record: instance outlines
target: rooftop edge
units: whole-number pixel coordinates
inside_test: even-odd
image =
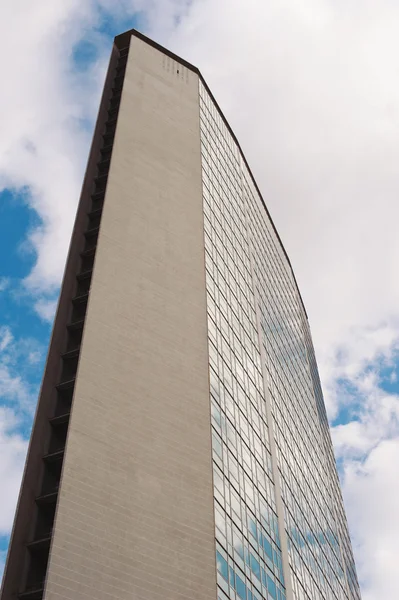
[[[243,151],[238,140],[215,98],[201,73],[199,69],[187,61],[145,35],[135,29],[131,29],[119,35],[114,38],[114,43],[119,50],[129,45],[131,36],[135,36],[184,66],[198,75],[220,114],[229,132],[237,145],[255,187],[258,193],[268,217],[286,258],[288,262],[296,287],[306,318],[308,319],[307,313],[295,275],[291,262],[272,218],[253,174]]]

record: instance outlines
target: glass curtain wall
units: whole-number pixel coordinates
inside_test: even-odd
[[[307,320],[290,265],[237,145],[205,87],[200,82],[200,122],[201,132],[210,383],[214,485],[216,554],[219,599],[249,599],[290,600],[291,593],[294,600],[360,600],[360,596],[323,399]]]

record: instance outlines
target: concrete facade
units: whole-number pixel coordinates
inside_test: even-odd
[[[216,597],[216,585],[205,286],[198,91],[198,76],[166,57],[159,51],[133,36],[130,49],[101,224],[74,395],[45,591],[44,600],[127,599],[184,599],[206,600]]]
[[[307,318],[288,257],[235,136],[197,68],[133,30],[115,38],[71,244],[21,490],[0,600],[226,600],[361,599]],[[307,546],[307,554],[297,551],[298,535]],[[311,472],[311,486],[302,474]]]

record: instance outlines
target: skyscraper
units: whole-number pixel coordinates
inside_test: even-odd
[[[1,600],[179,600],[320,600],[358,600],[360,596],[326,414],[306,314],[287,255],[237,141],[198,69],[135,31],[130,31],[115,38],[76,219],[36,415],[6,565]]]

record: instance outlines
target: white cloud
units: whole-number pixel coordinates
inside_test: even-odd
[[[0,65],[6,84],[0,99],[0,114],[2,134],[0,142],[0,185],[20,189],[27,186],[32,194],[25,197],[41,218],[43,225],[31,231],[30,242],[34,251],[38,253],[37,262],[26,283],[31,290],[55,287],[59,282],[79,191],[79,186],[87,150],[88,134],[82,128],[82,120],[92,115],[98,84],[91,71],[85,79],[81,74],[70,72],[72,46],[79,40],[88,24],[94,22],[90,3],[79,3],[75,0],[49,4],[43,1],[33,3],[28,10],[23,0],[17,0],[11,5],[2,7],[0,32],[3,48]],[[16,45],[12,35],[14,31],[25,31]],[[11,62],[6,48],[13,48]]]
[[[38,314],[44,321],[52,323],[56,311],[57,305],[57,300],[46,300],[40,299],[35,304],[35,309]]]
[[[397,475],[397,467],[399,456],[399,395],[385,391],[383,385],[392,378],[386,377],[384,366],[393,362],[393,357],[387,351],[384,362],[365,363],[345,380],[351,385],[350,395],[346,400],[353,413],[350,421],[332,428],[332,435],[337,456],[342,462],[342,479],[348,517],[351,528],[359,575],[363,585],[363,600],[373,600],[380,597],[390,599],[396,598],[399,582],[397,571],[397,541],[399,533],[399,520],[396,509],[399,498],[399,481]],[[348,401],[352,399],[352,407]]]
[[[12,375],[10,370],[7,366],[0,364],[0,399],[7,399],[8,402],[16,402],[25,410],[32,409],[33,398],[27,385],[21,377],[17,375]]]
[[[397,598],[399,586],[398,556],[399,522],[397,518],[397,510],[399,494],[399,480],[397,474],[397,467],[399,460],[399,436],[395,439],[382,441],[374,448],[365,461],[348,461],[345,467],[344,484],[344,492],[353,535],[357,545],[356,552],[358,559],[357,565],[360,576],[364,583],[363,590],[363,600],[375,600],[376,598],[393,599]]]
[[[32,416],[36,399],[37,388],[41,375],[41,371],[38,372],[37,365],[43,360],[43,347],[38,341],[32,338],[15,338],[9,326],[0,326],[0,408],[3,403],[12,408],[20,415],[24,414],[30,419]]]
[[[5,277],[0,277],[0,292],[2,292],[6,290],[9,286],[10,282],[9,278]]]
[[[8,536],[10,532],[22,474],[28,443],[22,432],[26,432],[30,429],[36,397],[37,387],[37,366],[43,359],[43,350],[40,344],[35,340],[30,338],[16,339],[9,327],[4,325],[0,327],[0,490],[0,536]],[[5,553],[0,551],[0,578],[4,567]]]
[[[13,336],[9,327],[7,326],[0,326],[0,352],[4,351],[7,347],[12,341],[13,340]]]
[[[22,473],[27,447],[27,442],[15,431],[19,423],[14,412],[10,409],[4,407],[0,407],[0,478],[1,484],[0,507],[0,535],[9,535],[18,494]]]
[[[388,323],[382,323],[374,327],[369,326],[365,323],[352,328],[346,339],[338,337],[329,349],[327,354],[324,358],[324,372],[325,390],[330,419],[334,419],[342,408],[352,403],[354,399],[352,391],[345,392],[342,381],[349,383],[358,388],[364,394],[373,392],[379,383],[379,370],[393,368],[398,358],[399,342],[399,327],[396,321],[392,320]],[[390,377],[393,384],[396,376],[393,370]]]
[[[3,572],[5,565],[6,556],[6,552],[1,550],[0,553],[0,577],[2,577]]]
[[[33,350],[28,353],[27,358],[28,363],[32,365],[37,365],[42,359],[42,352],[39,350]]]
[[[352,394],[357,404],[354,413],[356,420],[351,420],[345,424],[336,425],[332,430],[333,441],[338,458],[342,457],[347,460],[356,459],[361,459],[370,454],[376,446],[385,440],[399,438],[399,396],[385,392],[372,377],[362,390],[363,382],[357,384],[353,382],[354,388]]]

